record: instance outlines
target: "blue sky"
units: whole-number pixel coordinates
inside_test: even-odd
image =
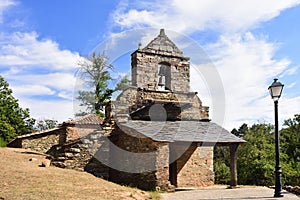
[[[112,0],[108,1],[90,0],[86,1],[56,0],[0,0],[0,74],[9,82],[15,97],[19,99],[21,106],[30,108],[32,117],[56,119],[61,122],[74,117],[74,93],[76,89],[78,62],[96,48],[107,51],[117,70],[117,75],[123,75],[130,70],[130,53],[135,50],[140,40],[144,46],[158,34],[160,28],[165,28],[167,34],[184,52],[186,56],[190,56],[192,65],[191,76],[192,89],[198,92],[203,104],[210,106],[211,119],[224,126],[228,129],[237,128],[243,123],[273,122],[273,103],[269,96],[267,89],[276,76],[285,86],[279,106],[281,120],[293,117],[294,114],[300,113],[300,84],[299,80],[300,70],[300,22],[300,0],[273,1],[269,0],[261,1],[256,0],[245,2],[234,0],[225,1],[209,0],[187,0],[183,3],[179,0],[131,0]],[[210,60],[209,65],[198,62],[200,54]],[[205,75],[207,68],[216,70]],[[225,110],[220,113],[220,107]]]

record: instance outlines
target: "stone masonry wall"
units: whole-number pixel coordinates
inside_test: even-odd
[[[128,129],[125,134],[122,129],[117,129],[112,134],[111,138],[113,145],[110,149],[110,166],[109,179],[114,182],[140,188],[149,190],[150,189],[154,190],[158,188],[165,190],[169,190],[171,187],[168,178],[168,161],[169,151],[168,144],[155,142],[148,138],[143,137],[137,133]]]
[[[177,168],[178,172],[177,179],[177,187],[197,187],[210,186],[214,184],[213,160],[213,146],[196,146],[194,143],[177,161]]]
[[[69,142],[63,145],[59,145],[53,146],[49,154],[52,155],[52,164],[58,167],[78,170],[83,171],[87,171],[99,177],[108,179],[108,169],[107,165],[109,164],[109,142],[106,136],[104,131],[97,131],[79,139],[73,141],[69,141]],[[81,131],[86,131],[85,129]]]
[[[184,57],[167,56],[158,54],[153,54],[146,52],[142,50],[138,50],[132,54],[131,64],[132,66],[132,85],[143,88],[148,88],[148,84],[152,82],[158,83],[159,79],[158,73],[158,69],[160,64],[164,63],[170,67],[171,77],[167,77],[166,79],[171,78],[171,91],[189,91],[190,89],[189,85],[190,79],[190,68],[189,59]]]
[[[51,134],[45,135],[41,134],[37,135],[22,139],[21,140],[22,145],[21,148],[29,149],[43,153],[47,153],[51,148],[53,145],[57,145],[62,144],[66,141],[66,138],[65,129],[62,128],[62,129],[57,130],[50,133]]]
[[[157,103],[162,105],[166,111],[167,116],[167,120],[208,120],[209,116],[208,107],[202,105],[202,103],[198,96],[193,92],[171,92],[166,90],[164,91],[158,91],[131,87],[121,93],[118,98],[109,105],[107,107],[106,118],[113,118],[117,121],[125,115],[129,118],[143,120],[149,120],[149,109],[153,104]]]

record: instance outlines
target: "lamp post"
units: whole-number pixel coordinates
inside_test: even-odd
[[[272,98],[274,102],[275,118],[275,146],[276,156],[275,175],[275,190],[274,197],[283,197],[283,195],[281,193],[282,187],[281,178],[282,170],[281,172],[280,159],[279,141],[278,122],[278,101],[281,95],[282,91],[284,85],[279,82],[276,81],[279,79],[274,79],[274,81],[268,89]]]

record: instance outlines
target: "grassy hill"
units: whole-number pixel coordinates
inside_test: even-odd
[[[120,200],[118,199],[130,200],[137,199],[135,200],[153,199],[158,198],[159,194],[151,194],[137,189],[121,186],[95,177],[89,173],[53,167],[40,167],[40,165],[45,156],[37,154],[38,153],[29,150],[12,148],[0,148],[0,169],[1,174],[0,189],[0,199],[16,199],[20,200],[25,199],[79,199],[103,199]],[[28,161],[32,158],[36,158],[32,161]]]

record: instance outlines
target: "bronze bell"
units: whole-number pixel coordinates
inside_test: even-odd
[[[158,86],[164,86],[165,84],[165,77],[164,76],[160,76],[159,79]]]

